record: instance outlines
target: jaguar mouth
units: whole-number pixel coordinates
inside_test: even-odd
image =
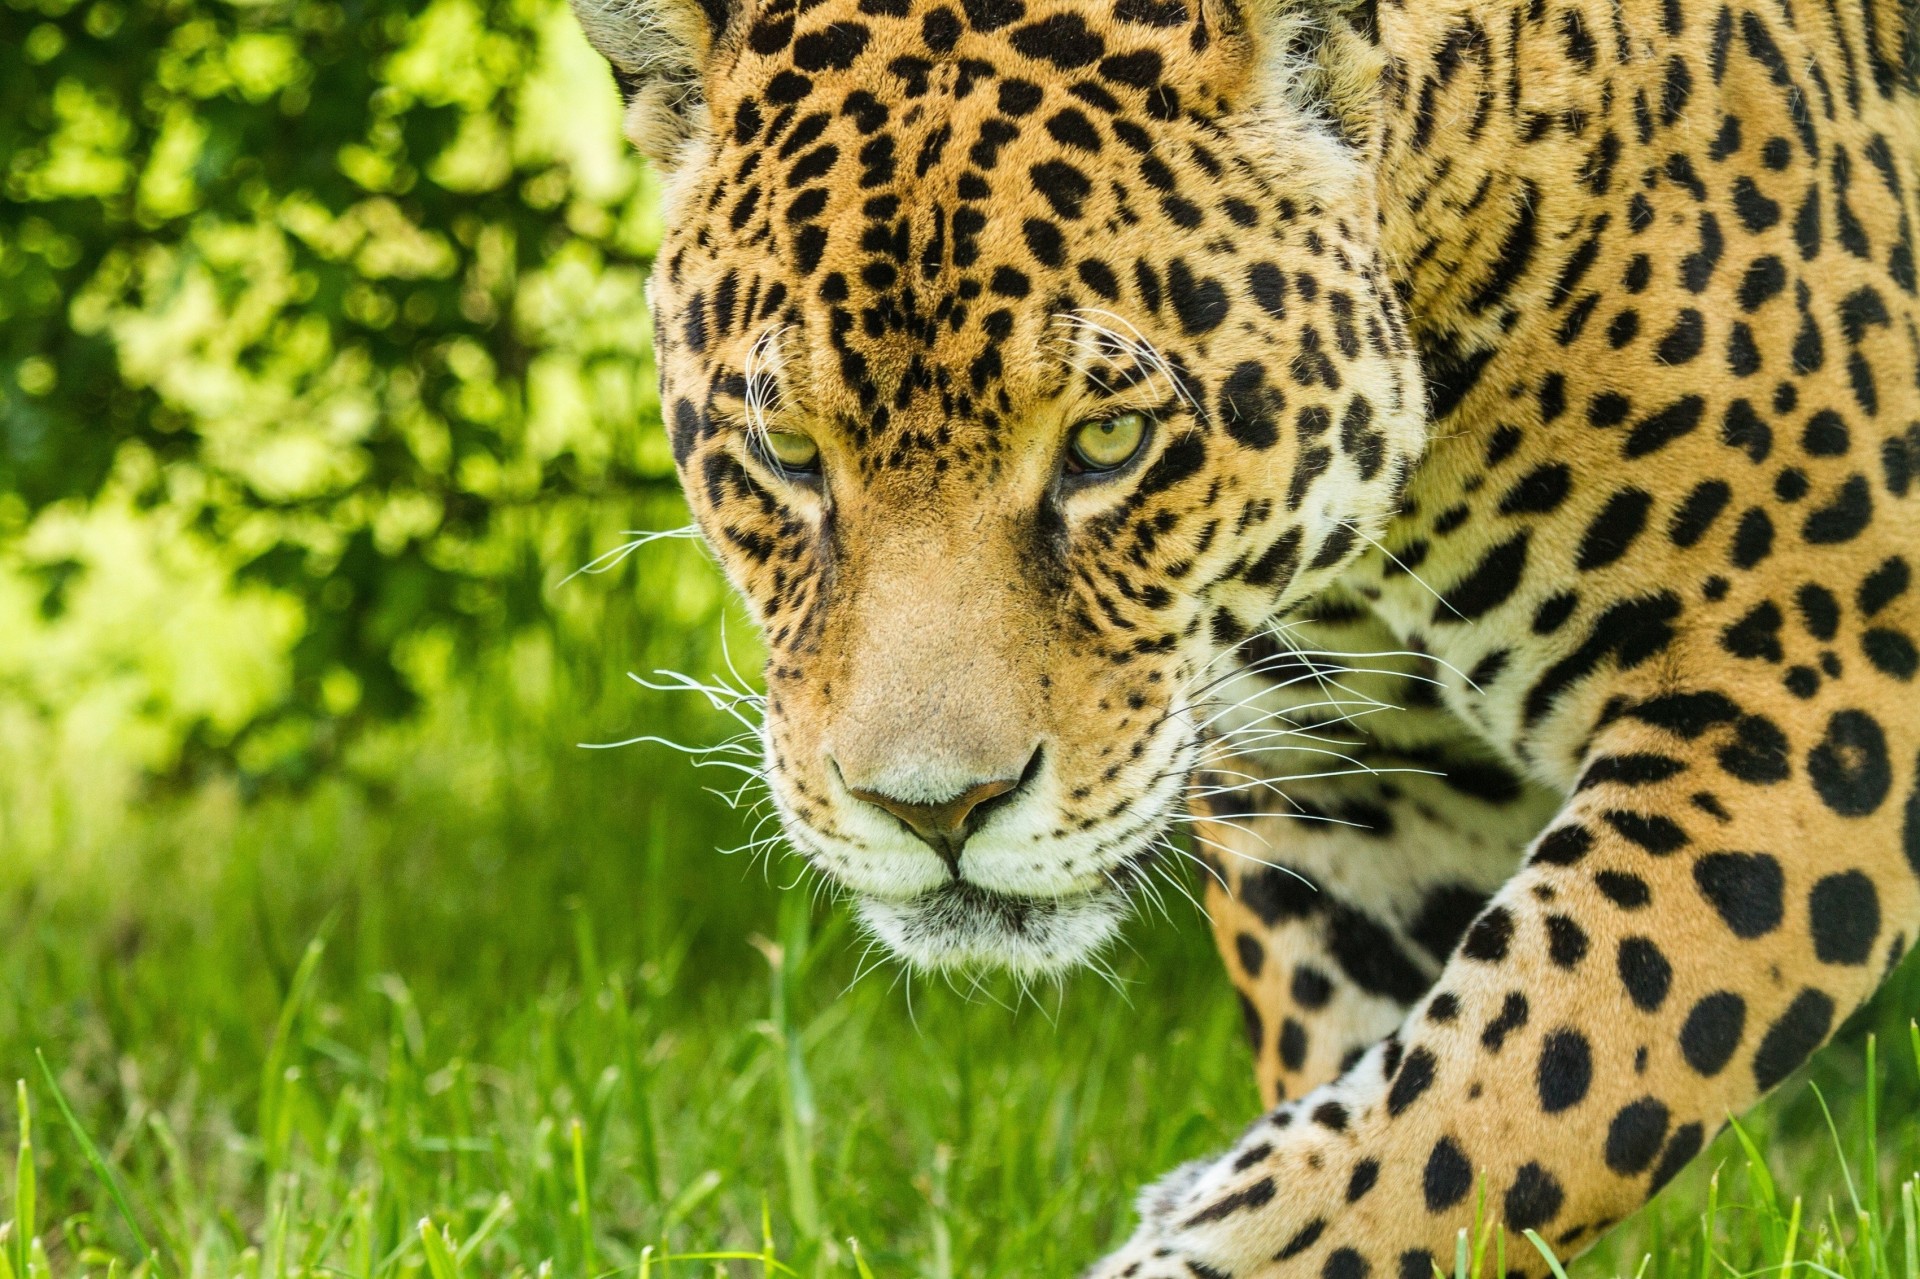
[[[857,908],[864,925],[888,948],[916,968],[932,971],[1004,970],[1024,978],[1054,976],[1092,960],[1118,933],[1132,910],[1130,889],[1145,873],[1156,853],[1150,848],[1135,854],[1104,874],[1097,886],[1064,896],[1040,897],[998,892],[959,878],[906,900],[861,897]]]

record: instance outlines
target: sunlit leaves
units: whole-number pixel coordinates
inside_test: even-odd
[[[614,91],[557,0],[269,0],[240,7],[214,0],[0,0],[0,517],[0,570],[42,579],[32,518],[62,500],[83,523],[90,508],[152,512],[169,532],[206,543],[188,562],[280,595],[306,620],[296,641],[278,641],[288,677],[248,712],[186,732],[235,759],[293,761],[361,720],[406,712],[416,696],[395,655],[427,633],[452,637],[460,651],[542,622],[541,565],[513,546],[532,526],[496,513],[665,490],[670,469],[658,444],[641,286],[658,229],[643,178],[618,141]],[[89,559],[84,538],[58,576],[65,590],[108,568]]]

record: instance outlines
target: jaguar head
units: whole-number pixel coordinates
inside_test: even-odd
[[[574,0],[628,100],[627,132],[665,174],[667,235],[650,282],[666,427],[697,522],[763,627],[768,647],[765,769],[789,838],[814,866],[856,894],[867,926],[912,963],[1056,972],[1099,949],[1125,918],[1130,889],[1178,816],[1222,655],[1350,563],[1394,510],[1423,436],[1423,390],[1404,315],[1380,261],[1367,106],[1382,60],[1338,0],[1304,0],[1257,13],[1223,0]]]

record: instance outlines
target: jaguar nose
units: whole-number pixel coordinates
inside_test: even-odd
[[[1023,776],[988,780],[968,786],[950,798],[935,802],[909,801],[875,790],[849,786],[850,793],[857,799],[890,813],[939,854],[956,876],[960,852],[967,838],[978,824],[990,802],[1007,795],[1022,784]]]

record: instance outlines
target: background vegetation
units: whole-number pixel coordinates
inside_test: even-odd
[[[0,1140],[24,1151],[1,1207],[0,1274],[300,1275],[713,1273],[1066,1276],[1127,1231],[1132,1187],[1231,1138],[1255,1106],[1237,1015],[1195,912],[1141,921],[1110,985],[1087,977],[1024,999],[995,987],[960,992],[871,967],[847,923],[762,837],[750,790],[655,743],[586,752],[576,744],[652,736],[705,745],[736,730],[725,703],[629,681],[665,669],[733,683],[756,659],[710,562],[683,538],[620,549],[685,521],[657,425],[641,286],[659,232],[647,173],[620,150],[612,86],[556,0],[0,0],[0,1076],[25,1085],[0,1103]],[[1908,1039],[1920,974],[1912,963],[1813,1070],[1736,1135],[1578,1269],[1699,1279],[1797,1266],[1837,1279],[1920,1279],[1910,1181],[1920,1166],[1920,1047]],[[669,1263],[668,1251],[748,1250],[776,1260]],[[1884,1093],[1869,1086],[1868,1031],[1878,1030]]]

